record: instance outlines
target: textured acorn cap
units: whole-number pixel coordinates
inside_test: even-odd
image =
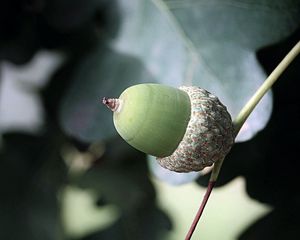
[[[199,171],[208,166],[210,166],[217,161],[222,159],[229,151],[234,141],[234,130],[231,117],[226,108],[219,100],[217,97],[205,90],[198,87],[186,87],[184,86],[179,88],[189,95],[191,104],[191,116],[185,133],[183,138],[174,152],[169,156],[161,158],[157,158],[158,163],[163,167],[175,172],[184,172]]]

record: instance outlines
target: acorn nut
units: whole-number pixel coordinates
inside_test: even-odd
[[[113,119],[116,130],[124,140],[137,149],[151,155],[156,156],[158,163],[163,167],[175,172],[184,172],[199,171],[221,159],[228,153],[234,141],[234,131],[231,118],[225,106],[213,95],[207,91],[198,87],[192,86],[189,87],[183,86],[178,89],[168,86],[157,84],[139,84],[128,88],[122,93],[118,99],[103,98],[103,103],[113,111]]]

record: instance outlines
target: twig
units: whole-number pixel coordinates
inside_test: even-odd
[[[251,113],[262,98],[265,94],[272,86],[281,75],[284,71],[300,52],[300,40],[290,51],[284,58],[267,78],[264,82],[242,109],[234,121],[235,133],[235,137],[236,137],[241,128]],[[199,209],[189,230],[186,236],[185,240],[190,240],[197,225],[201,217],[207,202],[212,191],[216,181],[219,175],[220,170],[223,163],[224,159],[222,159],[214,165],[210,178],[207,189]]]
[[[190,240],[196,227],[199,220],[203,212],[210,195],[211,191],[212,192],[215,182],[211,182],[211,180],[208,184],[207,190],[204,196],[203,200],[197,213],[193,222],[185,239],[186,240]]]

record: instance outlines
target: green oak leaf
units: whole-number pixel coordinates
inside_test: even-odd
[[[61,116],[62,124],[69,134],[82,139],[92,141],[98,139],[104,139],[115,134],[110,115],[105,108],[98,105],[97,98],[102,97],[102,92],[106,96],[118,96],[122,88],[135,83],[153,81],[174,86],[187,85],[196,85],[205,88],[218,96],[227,107],[234,118],[242,107],[264,80],[266,76],[256,58],[256,52],[262,48],[282,40],[290,35],[299,27],[300,9],[299,2],[294,0],[284,1],[232,0],[228,1],[214,0],[124,0],[119,0],[120,16],[116,16],[121,22],[118,36],[110,44],[113,54],[118,54],[136,59],[147,74],[135,74],[142,69],[131,67],[127,76],[121,71],[114,70],[123,67],[127,68],[127,61],[120,61],[117,57],[113,58],[100,52],[92,54],[93,64],[86,66],[91,59],[83,59],[84,64],[78,70],[74,83],[66,97],[61,109]],[[246,123],[240,138],[245,140],[251,138],[255,133],[264,128],[272,111],[272,96],[269,92],[263,99]],[[108,72],[113,72],[111,77],[105,77]],[[94,90],[87,93],[86,88]]]

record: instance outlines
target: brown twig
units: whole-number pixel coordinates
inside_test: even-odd
[[[246,104],[242,109],[236,118],[234,122],[235,133],[235,137],[236,137],[242,126],[253,110],[261,99],[281,75],[284,71],[300,52],[300,41],[296,43],[296,44],[284,58],[268,77],[265,81],[252,97]],[[198,211],[186,237],[185,240],[190,240],[197,225],[200,219],[213,188],[217,179],[219,175],[220,170],[224,160],[223,158],[221,161],[215,163],[205,195]]]
[[[190,240],[196,227],[203,212],[207,202],[215,184],[215,181],[210,181],[208,184],[208,186],[205,194],[203,198],[202,202],[198,211],[188,232],[185,238],[185,240]]]

